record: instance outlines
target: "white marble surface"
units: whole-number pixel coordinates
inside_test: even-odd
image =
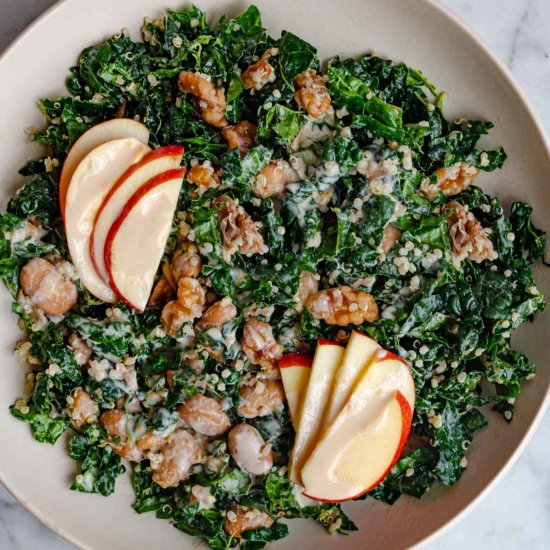
[[[550,460],[550,414],[547,413],[530,444],[506,477],[471,514],[435,541],[423,547],[423,550],[462,550],[467,547],[473,550],[516,550],[520,549],[543,550],[550,548]],[[550,131],[550,53],[550,0],[441,0],[474,30],[510,68],[540,115],[548,131]],[[44,550],[67,550],[73,547],[43,526],[25,510],[0,486],[0,550],[21,550],[30,548]],[[0,0],[0,52],[34,18],[55,1],[52,0]]]

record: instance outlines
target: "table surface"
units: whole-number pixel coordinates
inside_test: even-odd
[[[550,547],[550,463],[547,458],[550,450],[550,414],[547,413],[529,445],[505,478],[475,509],[476,510],[435,541],[423,547],[423,550],[461,550],[467,546],[473,549],[496,550],[514,550],[519,549],[542,550]],[[542,119],[547,130],[550,131],[550,34],[547,29],[550,18],[550,1],[540,0],[441,0],[470,26],[510,68]],[[49,530],[18,504],[0,484],[0,548],[6,550],[20,550],[38,547],[42,550],[70,550],[74,547]],[[0,19],[0,52],[31,22],[56,0],[0,0],[2,15]]]

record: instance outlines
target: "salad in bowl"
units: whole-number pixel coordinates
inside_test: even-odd
[[[477,145],[493,124],[476,120],[448,121],[443,112],[444,96],[416,69],[368,53],[355,59],[330,58],[322,65],[314,46],[285,30],[278,39],[266,33],[256,6],[234,19],[222,18],[214,30],[198,7],[143,22],[142,41],[133,41],[126,30],[84,50],[67,78],[67,96],[38,101],[47,123],[44,129],[29,128],[33,140],[48,147],[47,156],[27,162],[20,171],[30,179],[13,197],[1,219],[1,276],[13,298],[13,310],[25,334],[15,351],[29,366],[23,395],[14,397],[11,415],[29,424],[36,441],[53,444],[69,432],[68,452],[77,463],[72,490],[109,496],[123,472],[131,471],[136,513],[152,512],[214,548],[257,548],[288,535],[288,518],[310,518],[335,535],[357,529],[342,507],[345,501],[372,498],[392,504],[404,493],[419,498],[436,483],[454,484],[468,465],[466,452],[478,431],[498,413],[511,422],[522,382],[534,377],[534,366],[509,344],[512,331],[546,307],[530,267],[544,256],[545,234],[531,223],[531,205],[515,202],[506,216],[500,202],[475,184],[478,173],[498,170],[507,159],[504,150],[484,150]]]

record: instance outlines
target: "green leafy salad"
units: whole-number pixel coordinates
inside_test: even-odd
[[[13,310],[26,334],[15,351],[29,366],[24,398],[14,402],[12,416],[29,424],[36,441],[53,444],[67,431],[68,452],[77,463],[72,490],[111,495],[118,476],[131,469],[137,513],[152,512],[214,548],[259,548],[288,534],[288,518],[311,518],[333,535],[357,529],[338,504],[308,500],[288,478],[288,459],[295,438],[277,365],[281,356],[293,352],[312,356],[319,338],[345,343],[353,329],[366,334],[408,362],[417,389],[411,435],[402,455],[384,480],[365,496],[392,504],[402,493],[420,498],[434,483],[455,484],[467,466],[466,450],[487,422],[511,421],[522,381],[535,377],[534,365],[510,345],[511,332],[546,308],[530,267],[544,256],[545,234],[531,223],[532,206],[517,201],[506,216],[499,201],[474,184],[479,171],[497,171],[507,159],[504,151],[478,149],[477,141],[493,127],[489,121],[446,120],[437,90],[418,70],[369,54],[353,59],[330,58],[323,70],[315,47],[286,30],[276,39],[267,34],[256,6],[234,19],[223,18],[213,28],[197,6],[143,23],[143,41],[133,41],[126,30],[83,51],[68,77],[66,96],[38,101],[47,122],[45,130],[32,129],[33,140],[48,147],[48,157],[29,161],[19,172],[29,177],[0,218],[0,274],[13,298]],[[151,147],[183,145],[186,173],[169,239],[147,308],[141,313],[123,303],[105,304],[84,287],[69,254],[58,196],[61,168],[72,145],[89,128],[113,118],[131,118],[148,127]],[[241,456],[232,429],[242,424],[258,456]]]

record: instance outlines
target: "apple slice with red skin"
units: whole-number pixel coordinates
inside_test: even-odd
[[[125,138],[133,138],[147,145],[149,140],[149,130],[141,123],[132,119],[124,118],[116,118],[101,123],[94,126],[82,134],[72,146],[64,162],[60,178],[59,189],[59,201],[62,217],[65,220],[65,207],[67,191],[73,175],[81,161],[95,148],[109,141]]]
[[[145,309],[162,256],[167,242],[185,173],[185,168],[166,171],[152,178],[144,184],[131,196],[120,215],[113,223],[106,238],[104,254],[111,288],[124,303],[141,312]]]
[[[279,360],[278,364],[280,369],[298,366],[309,368],[311,367],[313,361],[312,357],[304,354],[298,353],[291,353],[286,355]]]
[[[407,440],[411,427],[415,396],[414,382],[405,361],[390,353],[380,353],[381,360],[376,360],[368,366],[343,409],[317,442],[301,472],[305,495],[313,499],[328,502],[340,502],[355,499],[371,490],[384,479],[399,457]]]
[[[111,187],[98,210],[94,220],[90,243],[90,257],[97,273],[105,283],[109,284],[109,278],[104,260],[105,241],[110,228],[121,213],[129,199],[140,187],[156,175],[171,169],[179,168],[184,150],[182,146],[167,146],[155,149],[146,154],[137,162],[129,167],[123,175]]]
[[[413,412],[406,398],[398,391],[395,396],[395,400],[400,408],[402,423],[401,435],[391,462],[383,473],[370,486],[353,496],[340,499],[327,499],[306,493],[307,489],[304,489],[303,495],[316,501],[322,502],[333,503],[344,502],[357,499],[373,489],[386,478],[399,458],[408,439],[412,423]]]
[[[290,413],[291,420],[295,430],[298,428],[300,415],[304,397],[311,373],[312,357],[298,353],[291,353],[281,358],[278,363]]]
[[[68,247],[74,265],[83,286],[95,296],[105,302],[113,303],[117,299],[114,293],[97,274],[89,254],[93,221],[99,208],[110,188],[127,169],[150,151],[149,147],[140,141],[133,138],[121,138],[104,143],[95,148],[80,162],[71,179],[65,201],[65,229]]]
[[[345,349],[337,343],[326,340],[319,339],[313,360],[310,376],[302,407],[294,445],[290,456],[289,467],[289,478],[295,483],[301,483],[300,473],[303,465],[311,452],[323,427],[322,422],[328,403],[331,387],[335,373],[341,362]]]
[[[335,375],[333,384],[331,390],[331,395],[323,423],[327,427],[333,422],[349,398],[361,374],[371,361],[375,360],[376,356],[382,349],[376,341],[367,335],[353,330],[347,344],[342,362]]]

